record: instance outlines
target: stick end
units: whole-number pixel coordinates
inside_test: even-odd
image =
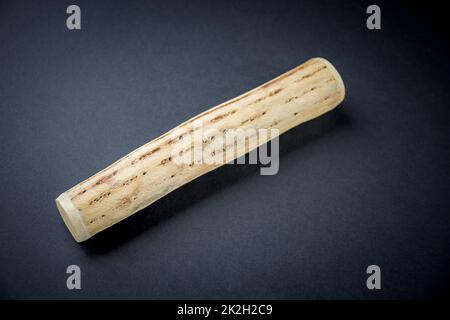
[[[341,94],[340,102],[339,103],[343,101],[345,96],[345,90],[346,92],[345,86],[343,80],[341,76],[335,67],[326,59],[321,57],[316,57],[318,58],[313,58],[313,60],[317,60],[322,62],[323,64],[327,66],[327,67],[333,75],[336,81],[338,88],[338,89]]]
[[[86,240],[90,238],[91,236],[86,229],[79,211],[75,206],[68,195],[66,193],[62,193],[55,201],[58,209],[63,220],[76,242],[81,242]]]

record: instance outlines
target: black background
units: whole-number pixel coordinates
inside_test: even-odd
[[[0,118],[1,153],[0,198],[0,297],[5,298],[32,298],[267,299],[427,298],[448,295],[450,276],[450,201],[449,56],[448,34],[443,31],[445,9],[433,3],[377,1],[382,13],[382,30],[369,31],[365,26],[369,1],[1,1],[0,6]],[[59,215],[53,199],[66,190],[132,150],[196,114],[263,83],[317,55],[329,59],[341,73],[348,92],[344,103],[331,113],[282,135],[279,175],[260,177],[257,165],[227,165],[189,184],[130,218],[80,245],[74,242]],[[66,7],[72,3],[82,7],[82,31],[69,31],[66,27]],[[366,268],[373,263],[382,269],[382,290],[370,291],[366,288]],[[82,290],[67,290],[65,268],[74,263],[82,269]]]

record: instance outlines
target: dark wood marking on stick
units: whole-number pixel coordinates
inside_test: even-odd
[[[169,158],[166,158],[162,160],[161,160],[160,164],[163,165],[164,165],[173,159],[171,157],[167,157]]]
[[[306,94],[315,90],[319,88],[321,88],[321,86],[315,86],[313,87],[309,88],[311,89],[304,90],[300,96],[294,96],[287,99],[284,103],[289,103],[304,96]]]
[[[136,175],[131,178],[127,180],[122,183],[122,186],[124,186],[128,185],[134,181],[137,180],[138,176]]]
[[[287,99],[284,103],[288,103],[299,98],[298,96],[293,96],[295,97],[291,97]]]
[[[248,106],[257,104],[258,103],[281,92],[284,88],[280,88],[271,92],[267,95],[259,98],[255,100],[248,104]]]
[[[331,98],[331,95],[329,95],[325,97],[320,100],[315,102],[314,104],[318,104],[323,102]]]
[[[145,159],[155,153],[159,151],[160,149],[160,147],[155,148],[143,154],[136,159],[135,159],[130,163],[133,165],[139,161],[141,161]]]
[[[108,192],[104,192],[100,194],[100,195],[93,199],[89,202],[89,205],[93,205],[95,203],[101,202],[102,200],[111,195],[111,193],[109,190]]]
[[[313,72],[309,74],[303,76],[299,79],[295,80],[295,82],[299,82],[303,80],[311,77],[319,72],[320,72],[325,69],[327,68],[327,66],[323,66]]]
[[[117,170],[115,170],[115,171],[98,179],[95,184],[96,185],[98,185],[109,182],[112,178],[114,176],[117,174]]]
[[[245,120],[241,122],[241,125],[246,124],[244,123],[252,122],[258,118],[264,116],[266,113],[266,111],[263,112],[258,114]]]
[[[310,60],[304,64],[285,73],[276,78],[271,80],[259,87],[261,88],[265,88],[273,84],[274,83],[278,82],[285,78],[286,78],[294,73],[295,73],[309,66],[310,65],[315,63],[314,61]]]
[[[209,121],[212,122],[216,122],[230,115],[234,114],[237,110],[233,110],[224,114],[219,115]]]

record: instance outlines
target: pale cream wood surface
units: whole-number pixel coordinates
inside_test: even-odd
[[[106,168],[60,195],[56,200],[57,206],[68,228],[77,242],[83,241],[149,205],[170,192],[200,176],[222,165],[218,164],[194,163],[184,164],[176,163],[173,158],[173,150],[182,146],[185,135],[178,133],[182,131],[192,135],[195,144],[195,124],[201,123],[203,132],[210,130],[223,134],[232,129],[278,129],[280,134],[302,123],[317,117],[333,109],[344,99],[345,91],[343,82],[338,72],[328,61],[322,58],[315,58],[246,93],[208,110],[194,117],[168,132],[135,150]],[[252,149],[248,145],[244,148],[230,145],[223,148],[223,155],[229,160],[241,156]],[[211,143],[212,139],[207,139],[203,144]],[[258,146],[265,142],[258,139]]]

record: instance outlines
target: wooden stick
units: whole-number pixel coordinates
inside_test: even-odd
[[[180,154],[191,154],[193,149],[192,145],[199,142],[204,145],[211,144],[213,140],[231,129],[279,129],[278,133],[272,134],[271,138],[333,109],[344,99],[345,91],[343,82],[337,71],[326,59],[315,58],[244,94],[208,110],[183,123],[177,127],[137,149],[91,177],[63,193],[55,201],[65,223],[77,242],[81,242],[151,204],[172,191],[202,175],[220,166],[225,163],[199,163],[194,161],[187,163],[176,163],[173,155],[175,149]],[[223,148],[223,155],[228,161],[237,158],[267,141],[258,140],[257,145],[241,147],[230,145]],[[215,132],[207,139],[195,136],[196,126],[201,122],[203,131]],[[193,136],[186,150],[186,139]]]

